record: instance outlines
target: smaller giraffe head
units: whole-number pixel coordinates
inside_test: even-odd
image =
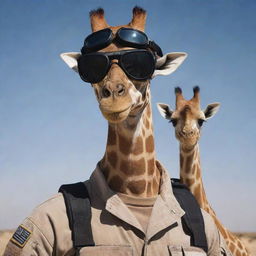
[[[175,88],[176,100],[176,109],[174,110],[170,109],[169,105],[161,103],[156,104],[161,115],[172,123],[175,128],[175,133],[176,137],[180,142],[183,148],[188,149],[194,146],[199,141],[201,128],[204,122],[215,115],[219,108],[220,104],[218,103],[213,103],[208,105],[205,110],[201,110],[200,103],[200,95],[199,97],[200,88],[197,86],[193,88],[194,96],[189,100],[184,99],[181,88]]]
[[[104,117],[111,123],[118,123],[126,120],[129,116],[132,117],[136,116],[143,111],[150,100],[150,94],[149,89],[150,79],[158,75],[168,75],[175,71],[182,63],[188,54],[175,52],[176,53],[169,53],[161,57],[154,53],[156,60],[154,72],[150,78],[146,80],[136,80],[129,77],[127,75],[121,67],[118,59],[111,60],[111,65],[104,78],[100,81],[96,83],[92,83],[100,109]],[[92,31],[97,33],[99,30],[110,29],[115,37],[118,30],[122,27],[144,31],[146,20],[146,10],[136,6],[133,10],[133,15],[131,20],[128,24],[119,26],[109,26],[104,16],[104,10],[101,8],[90,12],[90,19]],[[67,65],[75,71],[78,72],[78,62],[81,56],[81,53],[75,52],[61,53],[61,58],[65,61]],[[106,56],[108,53],[121,52],[127,50],[133,50],[136,48],[121,45],[120,43],[113,41],[111,44],[97,51],[103,54],[106,53]],[[129,66],[133,66],[132,60]],[[152,52],[150,48],[146,50]]]

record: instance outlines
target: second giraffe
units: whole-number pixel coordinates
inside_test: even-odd
[[[216,103],[209,104],[205,110],[201,110],[200,103],[200,88],[197,86],[193,88],[194,94],[191,100],[184,99],[181,88],[175,88],[176,100],[176,108],[174,111],[170,109],[169,105],[161,103],[157,105],[161,115],[172,123],[175,129],[175,135],[180,143],[180,179],[182,183],[186,185],[195,197],[201,208],[210,214],[214,220],[216,225],[226,242],[228,247],[234,256],[248,256],[250,255],[247,250],[238,237],[237,237],[223,226],[217,218],[207,199],[205,191],[203,186],[198,142],[200,137],[201,129],[204,122],[215,115],[219,108],[220,104]]]

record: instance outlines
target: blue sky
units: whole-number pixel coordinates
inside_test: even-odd
[[[221,102],[221,107],[216,116],[204,125],[200,143],[204,182],[208,198],[220,219],[232,231],[256,231],[255,217],[256,213],[256,176],[255,167],[256,105],[255,101],[256,91],[256,47],[255,18],[256,2],[252,0],[242,1],[237,0],[193,1],[186,0],[130,1],[111,0],[107,1],[29,0],[15,1],[2,0],[0,11],[0,186],[0,228],[15,228],[31,211],[34,207],[55,193],[60,185],[87,179],[104,153],[106,140],[107,123],[101,115],[92,89],[89,84],[83,83],[75,73],[68,69],[59,57],[60,52],[80,50],[83,40],[90,32],[88,12],[100,6],[105,9],[106,19],[110,25],[126,24],[130,21],[132,9],[135,5],[143,6],[148,12],[146,31],[149,37],[157,42],[165,52],[184,51],[190,55],[178,70],[170,76],[154,78],[151,84],[157,158],[164,164],[172,177],[178,177],[178,144],[175,138],[173,129],[159,114],[155,106],[156,102],[164,102],[174,106],[174,86],[183,87],[184,95],[189,99],[192,95],[192,87],[198,84],[201,88],[201,100],[203,109],[208,104],[216,101]]]

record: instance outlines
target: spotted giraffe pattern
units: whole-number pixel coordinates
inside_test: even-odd
[[[175,134],[180,143],[180,178],[182,183],[187,185],[187,186],[195,197],[201,208],[210,214],[214,220],[217,227],[225,240],[228,247],[234,256],[249,256],[250,254],[239,238],[224,227],[218,219],[214,211],[211,207],[207,199],[203,184],[200,160],[199,144],[198,143],[200,136],[201,127],[204,121],[214,115],[217,111],[218,105],[217,103],[208,105],[207,109],[203,112],[200,107],[199,91],[199,87],[194,87],[194,97],[188,101],[183,98],[181,88],[175,88],[176,98],[176,109],[173,111],[169,109],[168,105],[164,104],[157,104],[161,114],[172,122],[175,128]]]
[[[134,195],[139,195],[145,197],[150,197],[158,194],[160,182],[161,174],[156,165],[154,140],[153,131],[151,106],[148,102],[143,111],[139,120],[134,117],[128,117],[124,130],[121,124],[109,124],[107,144],[105,155],[100,164],[107,181],[112,189],[119,192]],[[148,89],[146,98],[150,99],[150,94]]]

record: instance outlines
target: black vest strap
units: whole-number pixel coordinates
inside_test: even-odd
[[[91,206],[88,192],[84,183],[80,182],[74,184],[62,185],[59,190],[63,195],[65,202],[68,217],[69,221],[69,225],[72,232],[73,245],[78,253],[81,247],[90,246],[94,246],[95,244],[93,238],[91,226]]]
[[[204,221],[201,210],[195,198],[186,186],[180,183],[181,182],[177,179],[171,179],[172,183],[173,192],[182,209],[185,211],[185,215],[182,217],[182,221],[187,227],[191,237],[191,245],[201,248],[207,253],[208,251],[208,246],[206,237]]]
[[[82,247],[91,246],[95,246],[92,233],[91,222],[91,207],[90,200],[88,192],[84,183],[80,182],[74,184],[62,185],[59,190],[59,192],[63,193],[64,198],[68,217],[69,221],[69,225],[72,232],[73,245],[76,251],[76,256],[78,256],[79,252]],[[202,215],[201,210],[196,200],[186,186],[180,183],[178,179],[171,179],[172,187],[174,195],[182,208],[186,213],[182,218],[182,222],[191,238],[191,245],[197,247],[202,248],[207,254],[208,248],[207,241],[205,231],[204,220]]]

